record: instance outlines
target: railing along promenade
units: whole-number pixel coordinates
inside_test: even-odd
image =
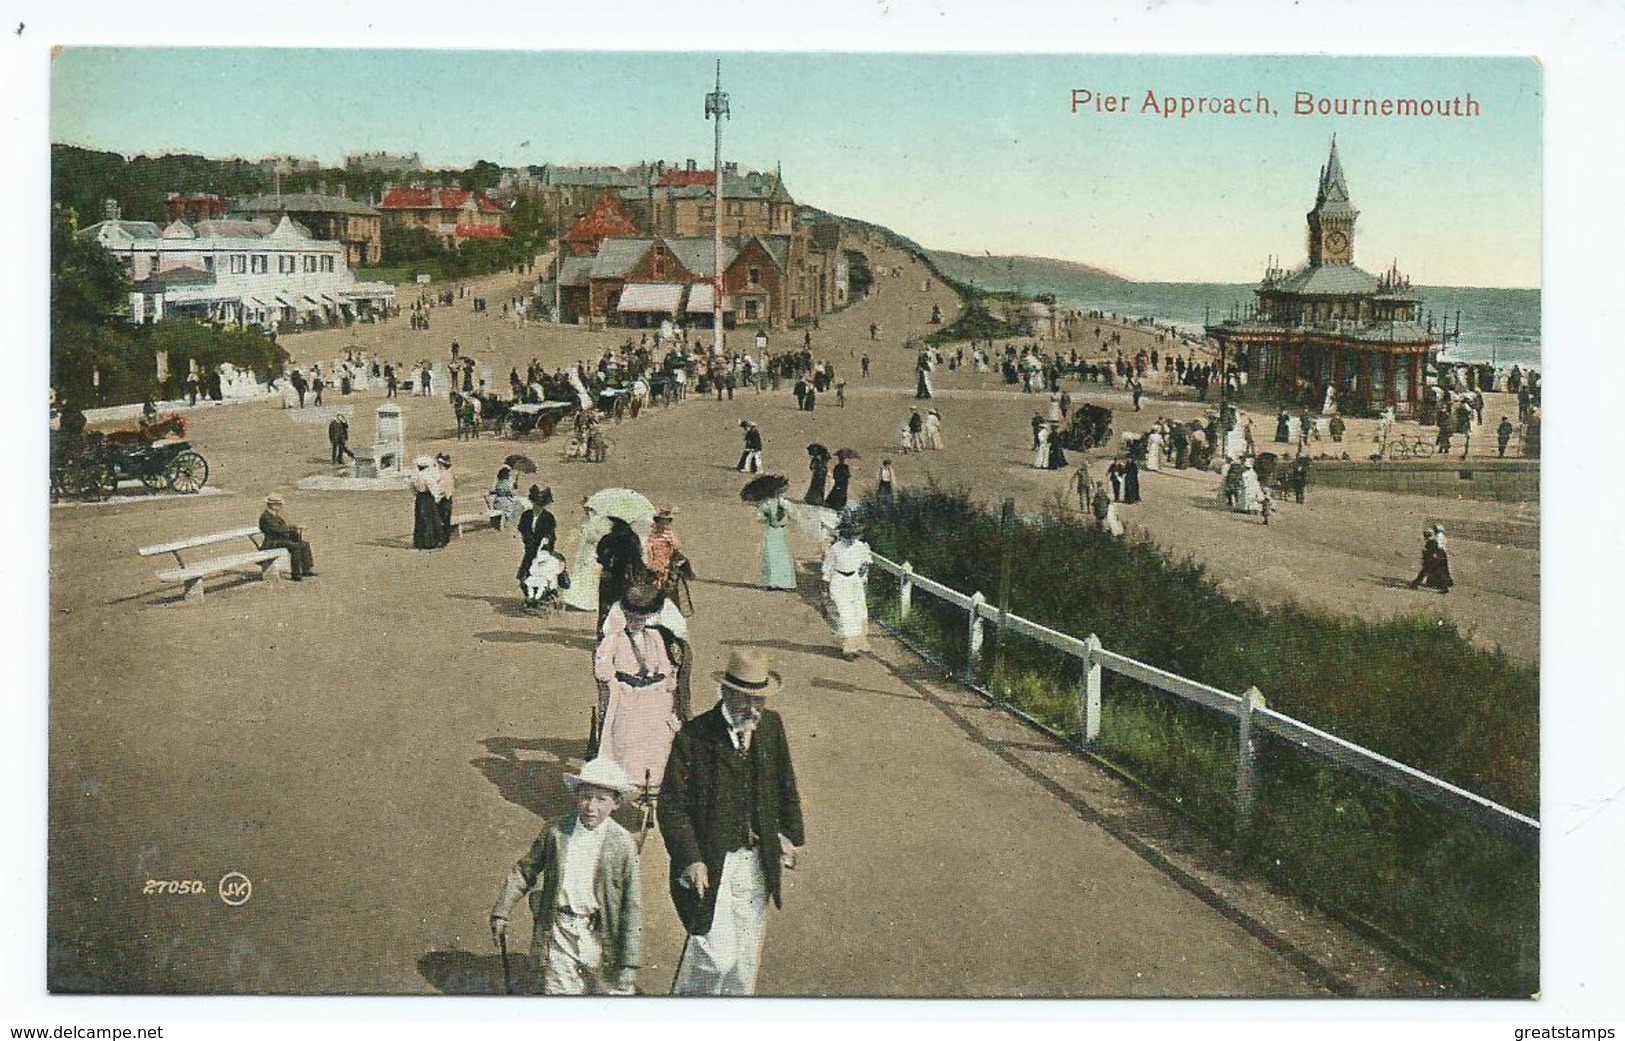
[[[1189,679],[1106,649],[1095,635],[1080,639],[998,609],[979,592],[967,595],[915,573],[909,563],[898,564],[876,554],[874,566],[898,578],[898,621],[906,623],[916,589],[965,611],[969,650],[965,669],[956,678],[1000,708],[1081,751],[1091,752],[1100,740],[1102,671],[1107,670],[1175,697],[1204,707],[1235,721],[1234,821],[1238,836],[1245,839],[1251,828],[1258,786],[1254,731],[1268,732],[1340,769],[1354,772],[1446,808],[1459,815],[1500,830],[1521,843],[1538,846],[1540,821],[1457,786],[1267,707],[1257,686],[1238,695]],[[1063,733],[982,687],[976,680],[987,622],[1041,643],[1082,661],[1084,668],[1078,692],[1080,724],[1077,733]]]

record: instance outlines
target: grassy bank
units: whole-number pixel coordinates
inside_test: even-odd
[[[1010,608],[1014,613],[1074,635],[1097,634],[1109,649],[1234,693],[1258,685],[1274,708],[1530,814],[1538,812],[1538,671],[1475,648],[1455,630],[1424,618],[1365,623],[1290,606],[1265,609],[1225,598],[1194,562],[1171,559],[1152,543],[1104,537],[1071,515],[1059,514],[1013,528]],[[1538,854],[1506,837],[1380,785],[1333,771],[1266,734],[1257,743],[1261,786],[1248,862],[1280,885],[1366,921],[1454,973],[1467,993],[1524,997],[1538,989]],[[1131,773],[1214,834],[1227,837],[1233,826],[1234,722],[1107,672],[1099,755]],[[932,489],[863,507],[869,539],[876,551],[963,592],[998,590],[999,518],[964,496]],[[1076,734],[1081,663],[1043,645],[989,625],[978,676],[987,690],[1057,731]],[[968,639],[965,612],[916,591],[905,632],[952,668],[965,668]],[[895,624],[894,579],[875,576],[875,611]]]

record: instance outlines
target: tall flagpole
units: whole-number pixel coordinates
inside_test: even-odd
[[[714,353],[723,351],[723,302],[724,298],[723,237],[722,231],[724,204],[724,190],[721,154],[721,122],[724,117],[730,118],[728,95],[720,90],[720,58],[717,62],[715,91],[705,97],[705,116],[715,121],[714,134],[714,205],[713,209],[714,241],[713,315]]]

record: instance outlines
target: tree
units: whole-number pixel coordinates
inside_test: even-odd
[[[78,239],[78,216],[73,208],[53,206],[51,248],[51,284],[50,317],[53,327],[68,321],[100,326],[114,323],[127,308],[129,281],[121,266],[111,253],[96,242]]]

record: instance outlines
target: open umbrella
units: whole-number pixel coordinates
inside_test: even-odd
[[[656,512],[656,507],[648,498],[637,492],[626,488],[608,488],[595,493],[588,498],[586,505],[600,516],[619,518],[634,526],[641,524],[647,526],[652,520]]]
[[[830,455],[828,448],[820,443],[815,442],[807,445],[806,449],[809,455],[821,457],[827,459]]]
[[[754,478],[741,489],[740,496],[743,501],[750,503],[759,503],[778,497],[788,486],[788,479],[781,474],[766,474]]]
[[[844,448],[837,451],[836,457],[841,460],[861,459],[860,454],[855,450],[848,448]]]
[[[505,458],[504,463],[515,470],[527,474],[533,474],[537,472],[536,464],[529,458],[521,454],[512,454]]]

